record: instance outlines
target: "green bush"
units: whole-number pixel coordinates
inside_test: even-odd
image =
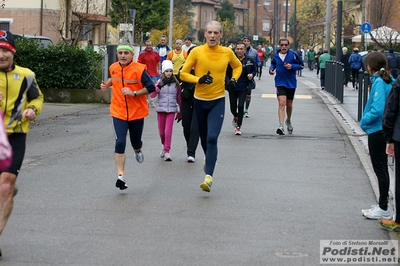
[[[19,38],[14,41],[17,51],[15,58],[15,64],[24,67],[28,68],[35,72],[37,81],[40,88],[85,89],[93,89],[98,88],[102,78],[102,55],[95,52],[89,52],[74,46],[64,45],[66,44],[51,45],[46,49],[38,42],[32,39],[23,38]]]

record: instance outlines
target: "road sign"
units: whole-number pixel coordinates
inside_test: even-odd
[[[371,24],[367,22],[366,22],[362,24],[361,27],[362,32],[366,34],[370,32],[371,32],[372,28]]]
[[[119,23],[120,29],[120,31],[132,31],[133,28],[131,23],[121,23],[120,25]]]

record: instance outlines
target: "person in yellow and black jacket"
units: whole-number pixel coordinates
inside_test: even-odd
[[[242,70],[242,64],[231,49],[220,45],[220,40],[223,35],[221,24],[217,21],[211,21],[207,23],[204,34],[207,43],[193,49],[186,60],[180,73],[181,80],[190,83],[196,84],[194,92],[194,106],[197,119],[201,145],[205,154],[205,161],[204,170],[206,175],[205,181],[199,185],[203,191],[210,192],[213,178],[212,177],[216,163],[218,151],[217,145],[218,139],[223,123],[225,107],[225,77],[228,64],[232,67],[233,71],[232,77],[229,82],[231,86],[236,86],[236,80],[240,77]],[[193,67],[195,74],[190,74]]]
[[[14,64],[14,56],[16,50],[12,33],[8,31],[0,30],[0,88],[1,108],[4,114],[4,119],[6,130],[13,152],[13,156],[11,166],[5,171],[0,173],[0,235],[1,235],[13,208],[13,198],[17,191],[15,184],[18,175],[25,155],[26,136],[29,131],[29,123],[34,120],[41,111],[44,99],[43,95],[39,88],[35,78],[35,74],[30,69],[21,67]]]

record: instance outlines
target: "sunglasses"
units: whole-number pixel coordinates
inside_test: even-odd
[[[280,44],[280,46],[288,46],[288,44]]]

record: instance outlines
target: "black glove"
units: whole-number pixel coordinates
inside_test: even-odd
[[[210,72],[209,70],[207,74],[202,76],[199,80],[198,83],[201,84],[211,84],[213,81],[213,79],[210,75],[209,76]]]
[[[230,80],[228,84],[229,88],[229,90],[234,91],[236,90],[236,81],[234,80]]]
[[[176,122],[178,123],[183,119],[180,118],[175,118]]]

